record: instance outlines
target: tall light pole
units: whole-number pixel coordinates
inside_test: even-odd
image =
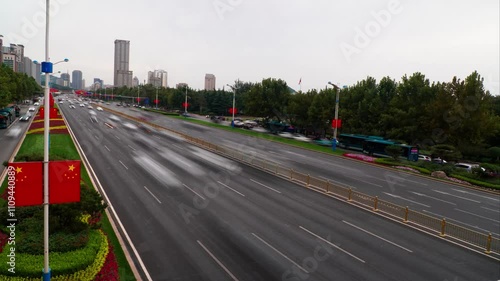
[[[232,119],[231,126],[234,128],[235,109],[235,96],[237,87],[236,86],[232,86],[228,84],[226,85],[229,86],[233,91],[233,96],[232,113]]]
[[[335,91],[336,91],[336,95],[335,114],[335,122],[337,122],[338,119],[339,105],[339,96],[340,88],[336,85],[331,82],[328,82],[329,85],[333,86]],[[332,147],[334,151],[336,149],[337,139],[337,131],[338,123],[336,123],[336,126],[334,128],[334,134],[333,136]]]
[[[158,91],[159,87],[157,87],[156,90],[156,98],[155,102],[156,106],[156,111],[158,108]]]
[[[186,85],[185,94],[185,112],[184,112],[187,116],[187,112],[188,100],[187,91],[188,85]]]
[[[139,98],[140,90],[140,83],[138,83],[138,87],[137,98],[137,105],[139,108],[139,102],[140,96]]]

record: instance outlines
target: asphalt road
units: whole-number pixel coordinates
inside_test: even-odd
[[[498,261],[377,216],[255,169],[221,157],[191,145],[174,136],[159,132],[147,133],[140,129],[127,129],[122,122],[112,122],[107,112],[97,112],[95,120],[87,108],[72,109],[63,106],[63,112],[142,259],[152,280],[441,280],[499,280],[500,270]]]
[[[404,172],[395,171],[360,162],[290,146],[286,146],[278,143],[191,123],[157,114],[147,112],[129,107],[119,107],[113,104],[109,108],[136,117],[146,117],[156,124],[200,138],[215,144],[222,145],[262,158],[310,175],[342,185],[372,196],[377,196],[381,199],[439,218],[445,218],[449,222],[455,223],[482,233],[490,233],[495,237],[500,238],[500,196],[478,191],[455,184],[447,183],[409,174]]]
[[[1,145],[0,154],[0,164],[5,162],[3,161],[9,161],[16,147],[23,137],[24,134],[27,130],[30,122],[23,122],[19,121],[19,117],[17,117],[14,123],[10,125],[7,129],[0,129],[0,141]],[[20,117],[28,111],[29,106],[21,105],[21,110]],[[0,175],[3,174],[6,167],[1,165],[0,171]],[[12,134],[16,131],[19,133]]]

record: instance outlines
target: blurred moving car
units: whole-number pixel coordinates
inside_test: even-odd
[[[447,162],[447,161],[438,157],[439,158],[436,158],[432,159],[432,162],[439,164],[446,164]]]
[[[27,113],[22,116],[21,116],[19,120],[22,121],[29,121],[29,120],[31,117],[31,113],[27,112]]]
[[[100,111],[104,111],[103,110],[101,107],[97,107],[96,110]]]
[[[30,112],[34,112],[35,111],[35,107],[31,107],[27,110]]]
[[[8,137],[13,137],[13,138],[18,136],[20,135],[22,130],[21,129],[20,127],[13,127],[9,129],[9,130],[5,135]]]

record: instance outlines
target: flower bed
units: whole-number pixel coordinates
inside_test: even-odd
[[[50,121],[50,133],[53,134],[69,134],[65,123],[63,117],[58,113],[56,118],[51,118]],[[28,134],[43,134],[44,130],[44,118],[39,115],[41,114],[36,114],[33,121],[27,133]]]
[[[342,155],[349,158],[351,158],[367,162],[374,163],[376,158],[374,157],[372,157],[361,154],[346,153]]]

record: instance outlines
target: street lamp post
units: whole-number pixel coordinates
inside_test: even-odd
[[[188,98],[187,94],[187,90],[188,86],[186,84],[185,95],[185,112],[183,112],[187,115]]]
[[[226,85],[229,86],[233,91],[233,95],[232,112],[232,119],[231,126],[234,128],[235,109],[235,100],[236,88],[237,90],[236,86],[232,86],[228,84]]]
[[[139,108],[139,102],[140,96],[139,98],[140,90],[140,84],[138,84],[137,100],[137,105]]]
[[[157,87],[156,90],[156,99],[155,101],[156,107],[155,107],[157,111],[158,107],[158,91],[159,87]]]
[[[335,122],[337,122],[338,119],[339,105],[339,98],[340,88],[336,85],[331,82],[328,82],[328,84],[334,87],[334,90],[336,90],[336,95],[335,114]],[[333,136],[332,147],[334,151],[336,149],[337,139],[337,131],[338,123],[336,123],[336,126],[334,128],[334,134]]]

